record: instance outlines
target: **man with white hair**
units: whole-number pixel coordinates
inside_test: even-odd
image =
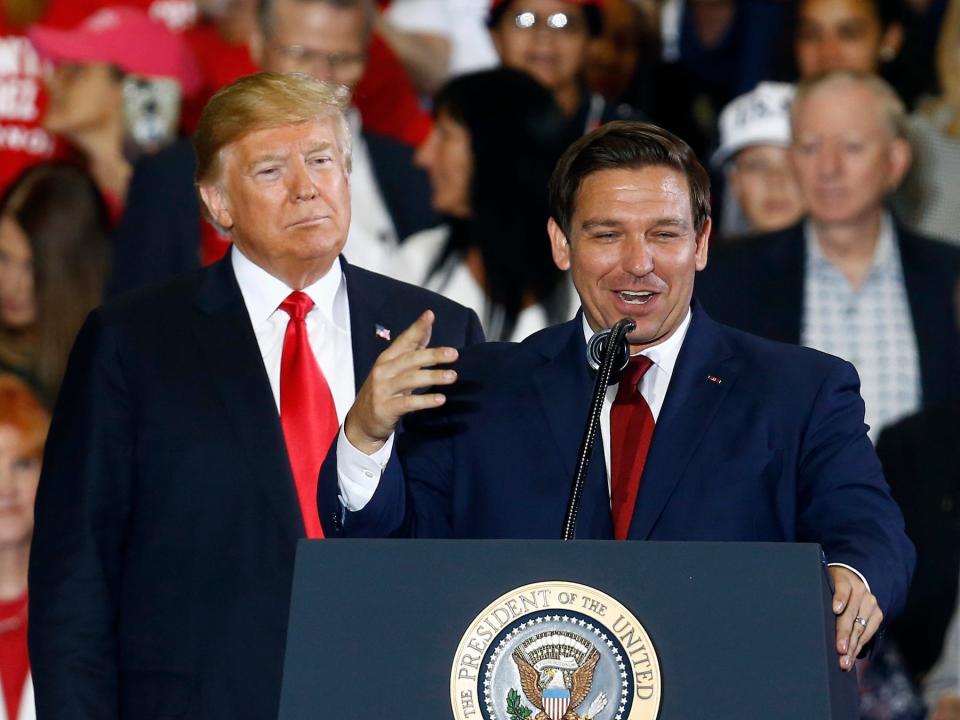
[[[776,234],[768,234],[725,253],[718,253],[697,283],[697,295],[714,318],[745,330],[785,342],[803,344],[852,361],[860,376],[871,438],[875,440],[881,428],[929,404],[960,396],[960,337],[954,322],[953,291],[960,272],[960,250],[913,234],[899,226],[886,207],[887,198],[903,178],[910,164],[910,147],[904,137],[904,107],[891,88],[876,76],[842,71],[801,83],[793,104],[791,157],[808,214],[803,222]]]

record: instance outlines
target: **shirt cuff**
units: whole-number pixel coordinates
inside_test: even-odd
[[[872,593],[870,586],[866,578],[855,568],[849,565],[842,563],[828,563],[828,567],[833,566],[842,567],[849,570],[855,574],[864,584],[868,593]]]
[[[337,470],[340,501],[346,510],[356,512],[363,509],[373,496],[377,488],[382,474],[390,458],[394,441],[393,432],[381,448],[372,455],[368,455],[352,446],[341,427],[338,437],[336,450],[337,456]]]

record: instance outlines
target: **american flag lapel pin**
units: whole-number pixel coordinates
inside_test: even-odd
[[[722,384],[722,379],[714,375],[710,374],[705,378],[709,381],[719,385]]]
[[[384,340],[389,342],[391,339],[391,330],[379,324],[375,324],[375,335],[380,338]]]

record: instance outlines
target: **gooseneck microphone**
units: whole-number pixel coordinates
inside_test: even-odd
[[[629,318],[623,318],[608,330],[598,332],[589,340],[587,348],[587,360],[592,369],[597,372],[590,409],[577,460],[561,536],[564,541],[574,539],[577,517],[579,512],[586,475],[599,426],[604,397],[608,386],[617,382],[630,357],[627,335],[635,329],[636,323]]]

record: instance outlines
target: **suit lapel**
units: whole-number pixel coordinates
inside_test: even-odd
[[[243,460],[237,464],[263,492],[269,505],[293,542],[304,537],[305,533],[276,405],[250,320],[228,255],[206,271],[197,295],[194,326],[195,340],[202,359],[206,364],[214,387],[226,409],[226,421],[237,436],[237,451]]]
[[[634,539],[647,539],[707,430],[716,419],[717,410],[738,377],[738,366],[729,346],[719,331],[719,327],[698,307],[694,306],[692,321],[682,347],[656,427],[645,467],[629,536]]]
[[[358,392],[377,358],[390,344],[395,337],[406,329],[406,325],[394,327],[399,319],[392,316],[385,294],[385,288],[381,286],[376,275],[354,268],[341,255],[341,265],[347,281],[355,387]]]
[[[550,464],[559,471],[558,483],[565,493],[570,487],[589,409],[594,379],[586,360],[581,317],[579,312],[575,318],[561,326],[566,332],[558,332],[555,344],[543,350],[547,362],[532,372],[532,377],[540,403],[545,423],[555,443],[557,462]],[[596,437],[585,484],[576,533],[577,537],[611,537],[612,533],[602,440],[599,431]],[[558,517],[558,536],[561,521]]]

